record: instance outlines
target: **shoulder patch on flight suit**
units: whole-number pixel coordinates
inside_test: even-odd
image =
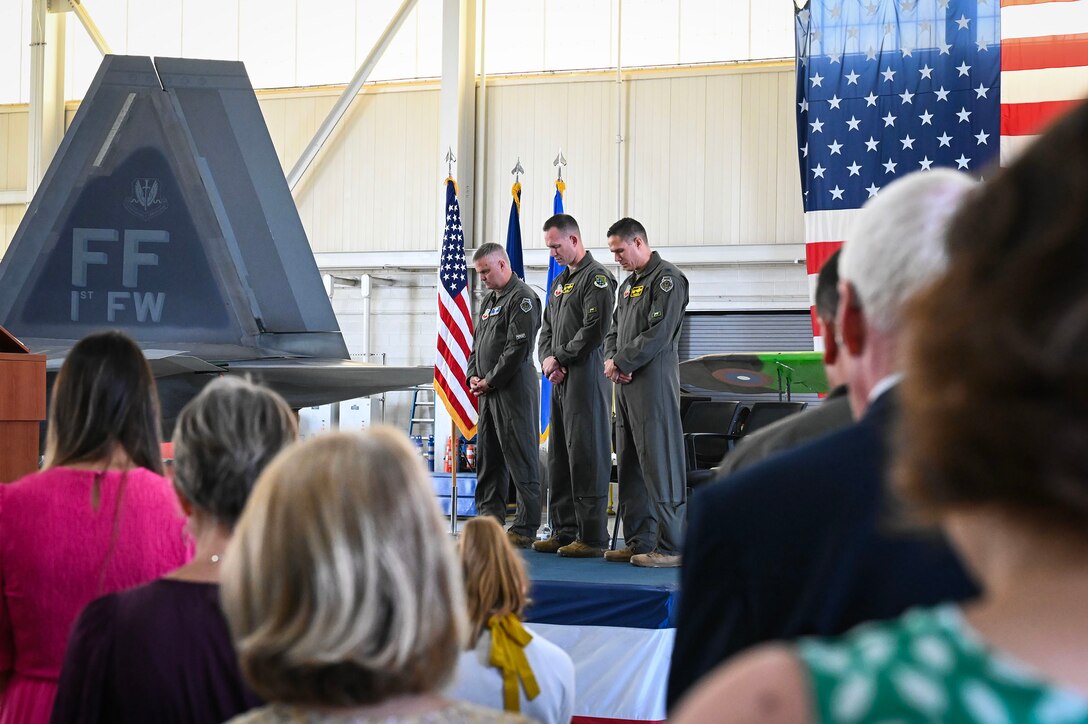
[[[521,300],[520,304],[520,308],[522,312],[528,313],[532,309],[532,304],[530,298],[526,297]]]
[[[515,340],[518,341],[522,341],[526,338],[526,334],[524,333],[520,333],[515,335]]]
[[[607,277],[603,274],[596,274],[593,281],[594,286],[602,289],[607,287]]]
[[[644,285],[639,285],[641,286],[635,287],[630,289],[630,297],[635,298],[640,297],[643,293],[644,289]]]
[[[659,285],[661,291],[668,293],[673,289],[674,285],[673,278],[666,275],[661,278]]]
[[[663,312],[660,310],[655,310],[650,314],[650,319],[653,320],[660,318],[663,316]]]
[[[598,311],[597,307],[589,307],[586,313],[589,314],[594,314]]]

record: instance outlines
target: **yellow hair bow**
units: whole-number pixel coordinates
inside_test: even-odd
[[[511,613],[503,616],[492,616],[488,621],[492,642],[489,664],[501,671],[503,680],[503,699],[505,711],[520,712],[520,702],[518,691],[520,681],[528,700],[534,700],[540,693],[539,685],[525,655],[524,648],[532,639],[532,635],[526,630],[516,616]]]

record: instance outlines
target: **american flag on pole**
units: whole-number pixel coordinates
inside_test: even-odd
[[[467,440],[475,436],[478,416],[477,400],[469,390],[466,374],[468,359],[473,343],[473,329],[467,284],[468,275],[460,213],[455,183],[451,177],[446,179],[445,222],[442,247],[438,270],[438,326],[434,386],[455,424]]]
[[[857,209],[884,186],[907,173],[945,166],[979,175],[1000,153],[1003,162],[1046,123],[1088,90],[1088,0],[930,0],[812,0],[796,11],[797,128],[809,276],[812,286],[820,266],[841,243]],[[822,340],[816,337],[815,348],[822,349]]]

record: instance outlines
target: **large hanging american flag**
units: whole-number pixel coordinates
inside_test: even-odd
[[[467,284],[468,276],[460,211],[454,179],[446,178],[445,222],[442,248],[438,270],[438,327],[434,385],[436,392],[463,436],[470,440],[476,433],[478,411],[476,398],[469,390],[466,374],[469,355],[473,344],[473,328]]]
[[[840,245],[857,209],[888,183],[908,173],[943,166],[979,175],[1001,150],[1003,161],[1049,120],[1088,90],[1088,0],[1000,0],[926,0],[812,0],[796,12],[798,147],[805,220],[808,270],[811,282],[827,257]]]

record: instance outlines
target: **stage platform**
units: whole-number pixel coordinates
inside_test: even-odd
[[[623,563],[612,563],[599,559],[564,559],[555,555],[523,551],[531,582],[531,606],[525,617],[531,628],[569,653],[574,661],[576,681],[575,722],[586,724],[597,722],[656,722],[665,721],[665,690],[675,633],[675,617],[678,601],[679,569],[642,569]]]

